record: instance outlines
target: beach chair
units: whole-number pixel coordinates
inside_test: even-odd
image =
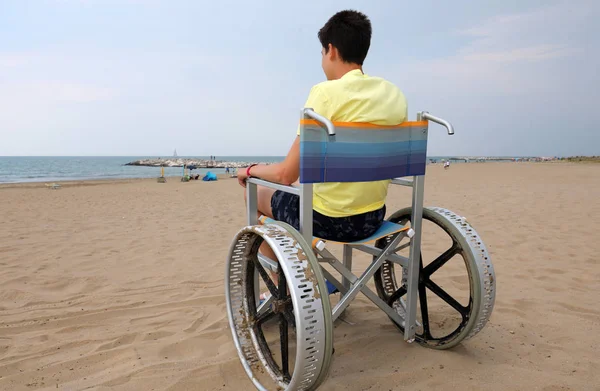
[[[404,340],[435,349],[448,349],[477,334],[484,326],[491,315],[495,299],[495,276],[490,257],[481,238],[464,217],[440,207],[423,207],[424,180],[429,121],[446,126],[449,136],[454,133],[451,123],[425,112],[419,112],[416,121],[394,126],[378,126],[360,123],[333,123],[310,109],[303,109],[301,123],[300,187],[285,186],[254,178],[247,180],[247,200],[248,224],[235,235],[227,258],[225,287],[228,316],[234,343],[243,367],[255,387],[260,390],[313,390],[323,383],[328,375],[333,353],[333,324],[360,292],[382,310],[403,334]],[[412,205],[393,213],[373,236],[363,241],[342,244],[343,254],[341,262],[328,249],[329,243],[312,235],[312,200],[314,183],[371,181],[391,179],[391,183],[412,188]],[[300,231],[280,221],[257,216],[257,184],[300,195]],[[466,267],[468,284],[463,293],[469,298],[460,302],[435,280],[439,272],[456,257]],[[422,228],[424,221],[441,230],[450,244],[425,266],[421,254]],[[373,259],[361,275],[352,274],[353,251],[365,252]],[[436,328],[449,322],[446,312],[440,321],[432,302],[434,298],[456,315],[456,326]],[[265,240],[273,250],[278,260],[271,260],[259,254],[258,249]],[[340,292],[339,301],[334,305],[326,284],[333,284]],[[272,294],[268,300],[259,301],[260,283]],[[278,282],[269,277],[269,268],[278,271]],[[274,321],[279,324],[274,333],[266,330]],[[366,284],[372,279],[376,290]]]

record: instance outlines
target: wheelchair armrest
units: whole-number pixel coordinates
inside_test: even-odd
[[[246,183],[250,183],[271,188],[293,194],[298,195],[300,194],[300,190],[296,187],[284,185],[268,181],[263,180],[258,178],[248,178]]]
[[[425,120],[428,120],[437,123],[446,127],[449,136],[450,135],[454,135],[454,129],[451,123],[446,120],[443,119],[433,115],[426,111],[423,111],[418,113],[418,118]]]

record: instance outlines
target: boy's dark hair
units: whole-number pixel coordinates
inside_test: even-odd
[[[318,31],[318,37],[323,47],[327,53],[329,44],[337,48],[343,61],[349,63],[354,63],[362,65],[367,55],[370,45],[372,30],[370,21],[367,16],[360,12],[352,10],[345,10],[339,12],[332,16],[322,28]]]

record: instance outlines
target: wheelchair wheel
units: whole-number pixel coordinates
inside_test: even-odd
[[[312,249],[295,229],[285,223],[279,223],[259,226],[248,226],[238,232],[231,246],[226,269],[226,290],[228,317],[235,345],[245,371],[258,390],[314,390],[326,378],[331,361],[333,338],[333,326],[331,318],[331,308],[324,279],[319,265]],[[266,241],[276,255],[278,262],[276,279],[272,278],[259,260],[258,249]],[[260,302],[259,295],[261,291],[270,293],[270,297]]]
[[[416,342],[433,349],[449,349],[478,333],[486,324],[492,312],[495,300],[496,281],[493,267],[485,245],[473,227],[462,217],[446,209],[433,207],[423,209],[423,220],[421,242],[421,256],[419,270]],[[379,296],[399,312],[405,310],[406,283],[403,268],[386,260],[374,277],[376,288]],[[405,208],[395,213],[387,220],[401,224],[410,223],[412,208]],[[391,237],[378,240],[376,246],[383,249]],[[398,254],[408,257],[409,246],[401,246]],[[397,325],[403,332],[403,326]]]

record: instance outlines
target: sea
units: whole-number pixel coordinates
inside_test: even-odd
[[[126,166],[125,164],[136,160],[158,158],[158,156],[100,156],[96,157],[88,156],[83,157],[69,156],[52,157],[48,156],[40,157],[6,157],[0,156],[0,183],[45,182],[79,180],[114,179],[143,178],[155,178],[161,175],[161,167]],[[216,161],[241,162],[261,162],[268,163],[279,162],[283,160],[284,156],[216,156]],[[182,176],[183,167],[164,167],[165,176]],[[218,174],[226,173],[224,168],[214,168],[206,169],[202,168],[191,171],[195,174],[205,175],[208,171]],[[188,158],[209,160],[209,156],[185,156],[169,157],[161,156],[168,159]]]
[[[96,157],[88,156],[84,157],[68,156],[53,157],[48,156],[40,157],[6,157],[0,156],[0,183],[45,182],[77,180],[146,178],[160,177],[160,167],[125,166],[126,163],[143,159],[158,158],[158,156],[100,156]],[[284,156],[217,156],[216,161],[241,162],[256,162],[273,163],[283,161]],[[178,167],[165,167],[165,176],[181,176],[184,168]],[[218,174],[225,173],[225,169],[221,168],[202,169],[193,170],[193,174],[205,175],[208,171]],[[177,156],[177,158],[209,159],[207,156]],[[446,156],[429,156],[429,160],[439,160],[451,158]],[[166,157],[170,159],[175,157]]]

